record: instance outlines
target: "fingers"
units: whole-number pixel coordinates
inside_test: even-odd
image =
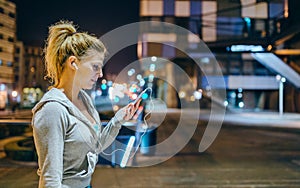
[[[131,118],[134,114],[136,110],[135,111],[134,104],[130,103],[128,106],[129,113],[128,113],[130,117]]]
[[[142,100],[141,98],[134,104],[135,110],[136,111],[137,110],[140,105],[140,104]]]
[[[124,118],[125,120],[129,120],[132,119],[132,118],[136,112],[140,104],[141,100],[140,100],[135,103],[130,103],[126,106],[124,110],[125,110],[125,114]]]
[[[127,105],[124,109],[125,113],[124,120],[129,120],[133,117],[134,113],[134,108],[133,103],[132,105],[131,103]]]

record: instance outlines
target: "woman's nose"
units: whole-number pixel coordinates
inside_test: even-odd
[[[101,70],[98,77],[101,78],[103,77],[103,74]]]
[[[96,73],[99,78],[102,78],[103,77],[103,73],[101,69],[99,69]]]

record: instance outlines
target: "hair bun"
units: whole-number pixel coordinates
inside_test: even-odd
[[[77,33],[75,26],[72,21],[70,21],[62,20],[58,22],[53,25],[49,28],[49,33],[51,33],[57,35],[64,35],[71,36]]]

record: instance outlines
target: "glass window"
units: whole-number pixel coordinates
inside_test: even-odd
[[[7,62],[7,66],[10,67],[12,67],[12,62],[8,61],[10,62]]]
[[[20,49],[21,48],[17,47],[16,46],[15,53],[19,54],[20,53]]]
[[[175,11],[174,8],[175,10],[175,3],[174,1],[176,0],[164,0],[164,7],[162,8],[164,8],[163,12],[164,10],[164,15],[169,15],[173,16]]]
[[[19,57],[15,57],[14,60],[15,58],[15,62],[19,62]]]
[[[152,0],[148,1],[143,0],[140,4],[140,15],[143,16],[163,16],[163,1],[158,0],[156,1]]]
[[[8,15],[10,16],[8,17],[15,18],[15,14],[10,12]]]
[[[10,37],[8,39],[9,42],[14,42],[14,38]]]
[[[191,10],[190,9],[191,15],[199,15],[197,16],[201,15],[201,2],[199,1],[191,1],[190,4],[191,2],[190,6]]]
[[[190,2],[188,1],[176,1],[175,4],[175,16],[180,17],[186,17],[190,16]]]

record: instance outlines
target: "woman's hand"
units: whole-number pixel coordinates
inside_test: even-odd
[[[139,107],[140,103],[142,100],[141,98],[136,101],[130,103],[124,107],[122,108],[118,111],[117,112],[115,116],[116,120],[117,120],[117,122],[121,123],[121,124],[131,119],[132,119],[132,118]]]
[[[138,109],[141,101],[142,99],[137,100],[139,101],[132,102],[130,103],[126,106],[121,109],[122,110],[126,111],[125,112],[125,114],[123,118],[126,122],[127,121],[131,119],[132,119],[132,118]]]

